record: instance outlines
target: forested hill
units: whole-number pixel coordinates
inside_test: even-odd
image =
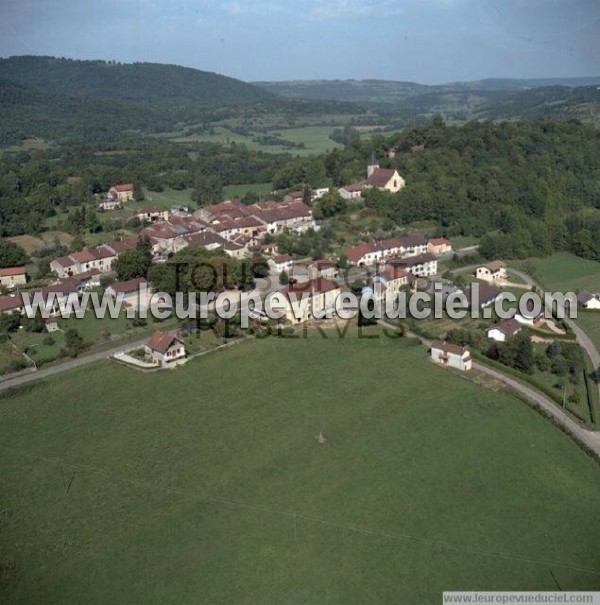
[[[275,95],[263,89],[236,79],[214,73],[173,65],[146,63],[125,64],[105,61],[87,61],[37,56],[16,56],[0,60],[0,78],[52,94],[127,102],[135,102],[166,106],[178,106],[198,104],[210,107],[247,104],[273,99]]]

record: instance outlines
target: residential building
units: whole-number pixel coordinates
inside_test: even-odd
[[[59,330],[59,325],[57,320],[56,317],[49,317],[45,319],[44,320],[45,327],[47,331],[47,332],[51,333]]]
[[[329,260],[324,259],[313,261],[309,267],[310,274],[313,278],[322,277],[329,279],[332,279],[336,277],[338,272],[338,268],[335,262]]]
[[[154,223],[162,221],[166,221],[169,219],[170,213],[168,209],[157,207],[151,208],[145,208],[137,210],[133,216],[137,218],[141,221],[150,223]]]
[[[109,200],[115,200],[122,204],[127,202],[133,200],[133,195],[134,189],[133,184],[129,183],[130,184],[122,184],[116,185],[110,188],[107,196]]]
[[[469,348],[444,342],[435,339],[431,344],[430,355],[432,360],[444,366],[464,371],[468,371],[472,369],[472,360],[470,355]]]
[[[473,308],[474,305],[480,308],[491,306],[497,298],[501,295],[501,291],[490,285],[485,283],[481,284],[477,283],[467,289],[465,293],[469,308]]]
[[[510,318],[493,325],[487,329],[487,335],[489,339],[499,342],[505,342],[510,337],[521,331],[522,327],[518,320],[514,318]]]
[[[493,261],[485,265],[478,267],[476,271],[476,277],[481,280],[493,282],[494,281],[502,281],[507,279],[507,273],[505,264],[501,261]]]
[[[285,318],[292,323],[299,323],[307,321],[334,309],[336,301],[341,292],[339,285],[334,281],[323,278],[318,278],[301,283],[291,280],[288,286],[281,291],[285,300],[285,304],[281,310],[285,313]]]
[[[143,278],[136,278],[122,282],[115,282],[106,288],[106,292],[110,295],[116,298],[120,295],[124,304],[135,309],[146,308],[148,305],[152,294],[147,280]]]
[[[362,192],[365,188],[364,182],[359,182],[357,183],[349,184],[342,187],[338,189],[338,192],[343,199],[350,200],[357,200],[362,198]]]
[[[22,314],[24,310],[24,305],[22,296],[19,292],[18,294],[12,294],[5,296],[0,296],[0,313],[15,313]]]
[[[582,307],[586,309],[600,309],[600,295],[596,294],[592,294],[583,290],[577,297],[578,304]]]
[[[427,246],[427,251],[432,254],[438,255],[450,253],[452,252],[452,246],[450,241],[443,237],[438,238],[434,238],[429,240]]]
[[[145,346],[145,353],[156,362],[162,365],[166,365],[186,357],[185,347],[183,341],[173,334],[157,330],[147,342]]]
[[[436,275],[438,271],[438,260],[433,254],[425,253],[423,254],[413,255],[402,258],[393,259],[388,261],[388,267],[403,269],[408,272],[417,277],[426,277]]]
[[[27,277],[25,267],[10,267],[0,269],[0,285],[9,288],[13,288],[17,286],[24,285],[27,283]]]
[[[293,257],[288,254],[275,254],[268,260],[269,268],[276,273],[280,273],[285,270],[289,275],[293,267]]]

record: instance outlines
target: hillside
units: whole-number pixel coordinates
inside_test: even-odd
[[[103,61],[86,61],[48,57],[26,56],[16,56],[0,60],[0,78],[31,87],[53,94],[129,102],[139,102],[165,106],[177,106],[199,104],[209,107],[255,103],[272,99],[273,95],[261,88],[218,74],[179,66],[148,63],[125,64]]]
[[[175,117],[167,111],[139,104],[78,98],[49,93],[13,82],[0,79],[0,145],[12,144],[26,138],[38,137],[55,141],[76,140],[80,141],[107,140],[123,135],[130,131],[159,132],[170,127]]]

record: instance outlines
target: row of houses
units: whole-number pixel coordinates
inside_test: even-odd
[[[344,253],[349,262],[360,267],[373,265],[394,257],[407,257],[428,254],[434,256],[450,253],[452,249],[451,242],[445,238],[426,239],[421,233],[407,236],[383,239],[363,243],[345,250]]]
[[[60,278],[66,278],[93,270],[97,270],[101,273],[105,273],[111,271],[114,262],[120,254],[128,250],[135,249],[139,238],[132,237],[100,245],[92,248],[88,248],[78,252],[74,252],[62,257],[55,258],[50,264],[50,269]]]

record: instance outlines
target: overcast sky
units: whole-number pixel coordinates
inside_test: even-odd
[[[247,80],[377,78],[434,83],[490,77],[565,77],[600,75],[600,0],[169,0],[0,0],[0,56],[38,54],[88,59],[173,63],[217,72]]]

